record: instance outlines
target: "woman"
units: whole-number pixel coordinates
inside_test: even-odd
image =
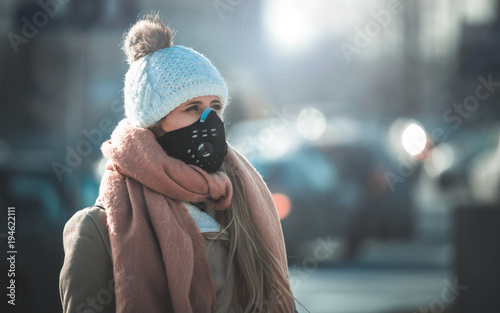
[[[103,153],[109,160],[101,182],[98,204],[78,212],[67,222],[64,231],[65,260],[60,275],[60,291],[64,312],[260,312],[294,312],[294,299],[290,288],[283,237],[277,212],[268,189],[254,168],[236,151],[226,143],[222,118],[228,101],[227,87],[218,70],[204,56],[189,48],[173,45],[173,32],[156,16],[147,16],[136,23],[126,35],[124,47],[130,67],[125,78],[125,117],[102,147]]]

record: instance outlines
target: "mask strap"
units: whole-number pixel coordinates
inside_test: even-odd
[[[214,108],[212,108],[208,107],[210,108],[206,108],[202,114],[200,120],[200,122],[204,122],[209,114],[213,109]]]

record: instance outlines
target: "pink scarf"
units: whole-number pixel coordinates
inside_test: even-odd
[[[210,175],[199,168],[170,157],[162,150],[151,131],[134,127],[124,118],[118,125],[111,135],[111,139],[102,144],[102,152],[109,160],[100,187],[100,197],[107,211],[115,281],[116,311],[120,313],[146,312],[151,313],[169,312],[184,313],[208,313],[215,302],[216,297],[205,248],[204,239],[182,202],[207,202],[216,210],[229,209],[232,195],[232,185],[227,175],[220,171]],[[276,208],[267,187],[259,175],[243,156],[230,147],[225,160],[236,170],[243,182],[248,203],[259,233],[273,254],[280,260],[287,275],[287,265],[283,236]]]

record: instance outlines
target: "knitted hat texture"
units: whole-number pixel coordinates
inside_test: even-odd
[[[135,127],[146,128],[157,122],[182,103],[200,96],[217,96],[221,99],[222,111],[226,106],[228,99],[228,89],[218,70],[206,57],[190,48],[178,45],[156,51],[132,62],[125,77],[124,97],[125,107],[125,115]]]

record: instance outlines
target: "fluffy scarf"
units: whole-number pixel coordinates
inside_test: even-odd
[[[101,147],[104,156],[109,159],[100,187],[100,197],[107,212],[113,263],[117,312],[122,313],[146,312],[151,313],[169,312],[184,313],[209,313],[216,297],[205,248],[204,239],[182,202],[207,202],[216,210],[224,210],[230,207],[233,187],[227,175],[219,171],[211,175],[199,168],[170,157],[162,149],[150,130],[133,127],[125,118],[118,125],[109,139]],[[276,208],[267,187],[259,175],[243,156],[229,146],[226,161],[235,169],[242,180],[252,217],[261,236],[271,251],[282,263],[287,276],[286,256],[282,232]]]

